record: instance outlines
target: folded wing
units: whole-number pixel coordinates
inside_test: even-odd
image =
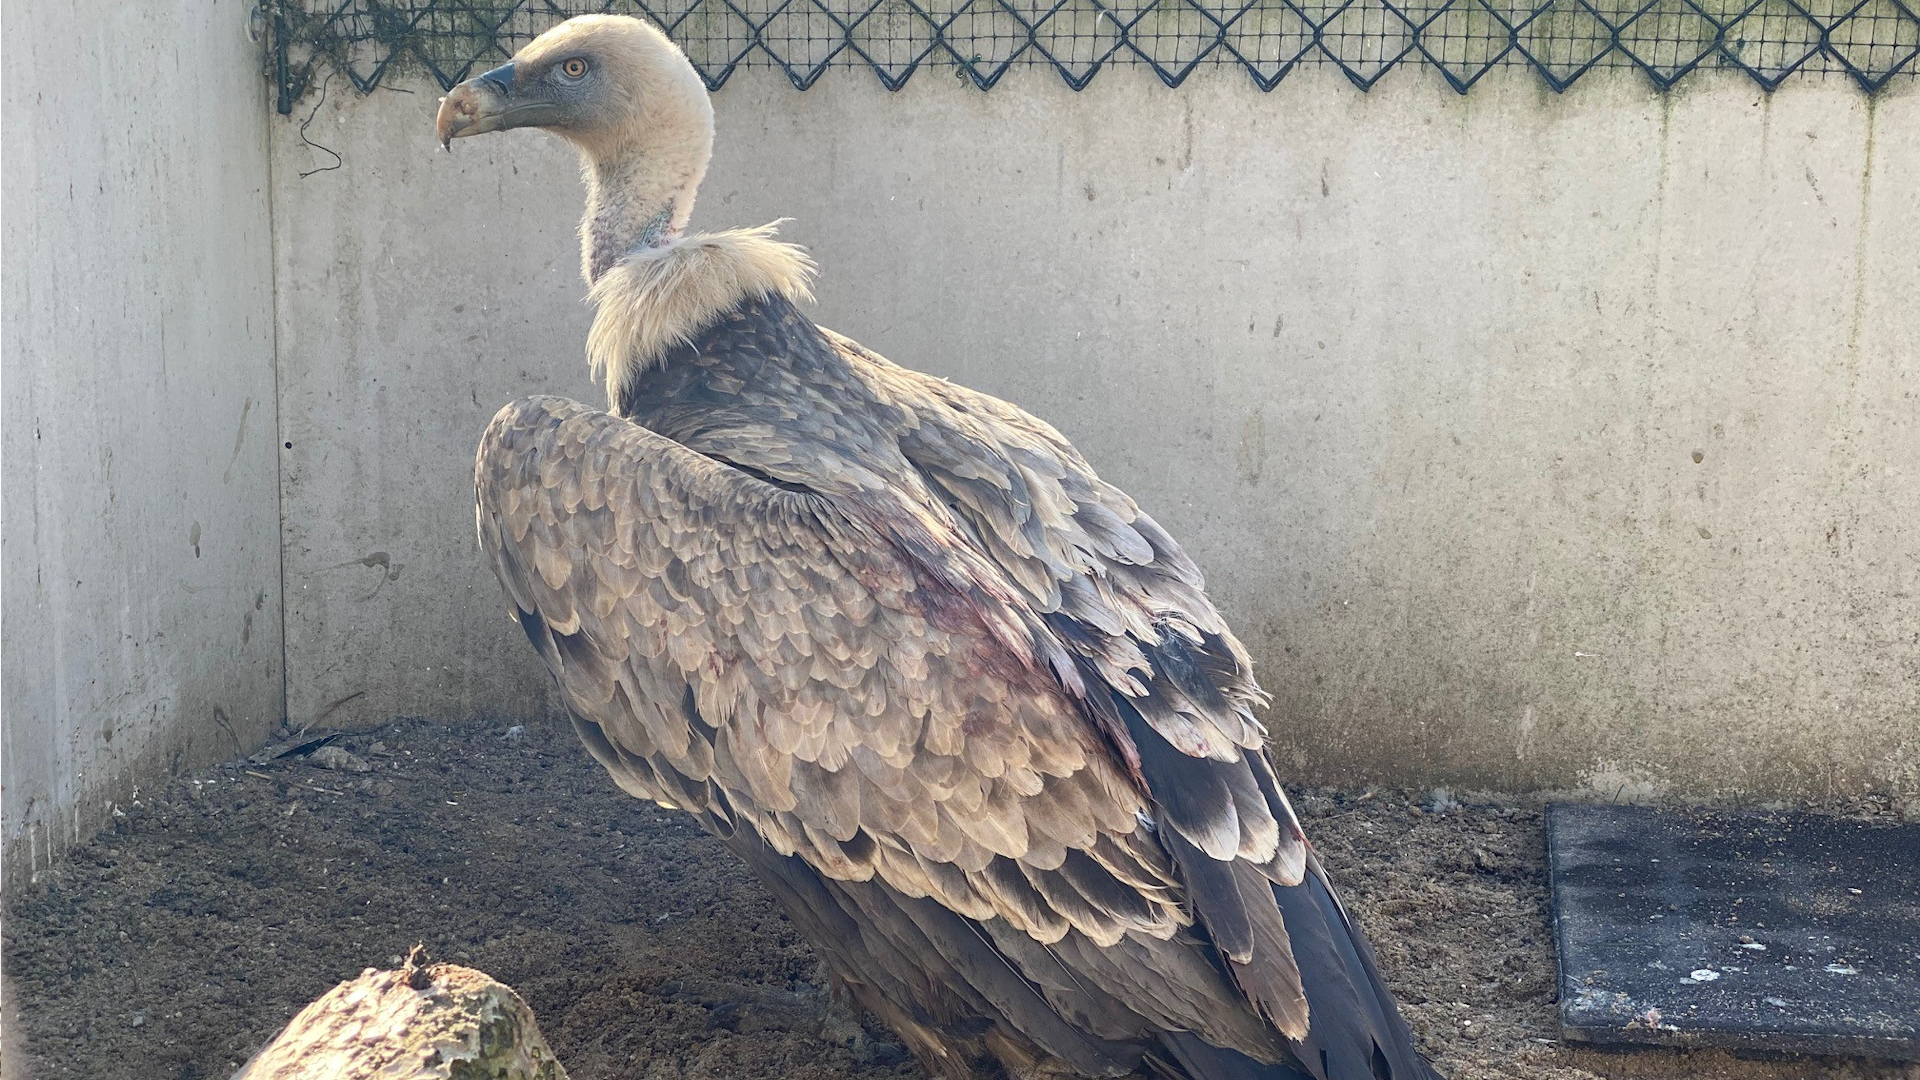
[[[829,335],[850,362],[864,369],[879,394],[913,418],[900,447],[1040,617],[1073,664],[1062,683],[1103,726],[1122,730],[1194,909],[1245,996],[1294,1045],[1293,1054],[1311,1076],[1431,1077],[1378,974],[1370,951],[1316,861],[1264,754],[1266,732],[1251,711],[1267,699],[1254,680],[1246,651],[1207,597],[1200,571],[1175,541],[1123,491],[1101,480],[1068,441],[1051,426],[1005,401],[895,365],[840,335]]]
[[[1211,1053],[1155,1034],[1186,1032],[1252,1060],[1277,1061],[1322,1040],[1308,1032],[1311,973],[1297,967],[1279,886],[1308,885],[1309,952],[1357,965],[1344,915],[1322,882],[1258,746],[1262,731],[1246,709],[1257,696],[1242,651],[1206,600],[1190,560],[1122,494],[1098,481],[1050,429],[1025,432],[1002,416],[972,431],[943,412],[903,438],[902,448],[952,506],[966,549],[936,568],[889,524],[889,512],[770,482],[608,413],[560,399],[532,398],[505,407],[487,430],[476,465],[477,529],[520,623],[557,679],[585,742],[626,791],[693,813],[722,836],[754,835],[872,923],[915,927],[871,955],[935,949],[921,964],[969,974],[979,1005],[1080,1067],[1060,1030],[1084,1031],[1097,1040],[1163,1040],[1163,1057]],[[938,934],[928,911],[959,918]],[[1022,1017],[1014,991],[1033,997]]]

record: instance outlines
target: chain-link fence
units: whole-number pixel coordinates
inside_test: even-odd
[[[1183,0],[606,0],[262,0],[270,28],[273,71],[283,114],[330,68],[367,93],[399,68],[420,68],[445,87],[506,59],[521,45],[560,19],[590,11],[628,13],[655,21],[683,47],[710,87],[717,90],[741,67],[774,67],[804,91],[833,67],[865,68],[894,90],[924,67],[944,68],[985,91],[1016,65],[1049,66],[1076,91],[1109,65],[1143,65],[1173,88],[1204,63],[1238,65],[1265,91],[1303,64],[1331,64],[1364,90],[1401,64],[1429,65],[1462,94],[1496,66],[1524,64],[1559,92],[1596,68],[1637,68],[1663,90],[1702,67],[1736,68],[1770,91],[1796,72],[1848,77],[1869,93],[1920,68],[1920,0]]]

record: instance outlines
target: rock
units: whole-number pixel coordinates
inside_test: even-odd
[[[335,745],[326,745],[315,750],[307,756],[307,760],[316,766],[333,770],[358,773],[370,772],[374,768],[371,764],[349,751]]]
[[[235,1075],[232,1080],[446,1080],[482,1076],[494,1080],[567,1080],[567,1075],[542,1036],[530,1009],[515,992],[482,972],[451,964],[389,970],[369,969],[308,1005],[264,1048]]]

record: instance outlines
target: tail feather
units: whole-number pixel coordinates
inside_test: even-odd
[[[1243,1053],[1212,1045],[1187,1032],[1161,1032],[1158,1049],[1147,1061],[1165,1080],[1442,1080],[1440,1074],[1414,1048],[1411,1033],[1379,975],[1373,951],[1350,918],[1315,857],[1309,856],[1306,876],[1298,886],[1272,886],[1281,910],[1310,1010],[1308,1034],[1288,1046],[1293,1059],[1275,1063],[1262,1062]]]
[[[1307,873],[1300,885],[1272,887],[1281,909],[1310,1009],[1309,1032],[1294,1050],[1313,1080],[1440,1080],[1438,1072],[1415,1050],[1412,1035],[1379,975],[1373,951],[1347,913],[1316,857],[1309,856]]]
[[[1160,1066],[1158,1073],[1168,1080],[1317,1080],[1314,1076],[1291,1063],[1265,1063],[1233,1050],[1214,1046],[1187,1032],[1164,1032],[1159,1036],[1160,1048],[1165,1053],[1149,1056],[1149,1064]]]

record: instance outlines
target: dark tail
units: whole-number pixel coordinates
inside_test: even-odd
[[[1309,1030],[1305,1040],[1290,1047],[1297,1061],[1265,1065],[1236,1051],[1212,1046],[1187,1033],[1163,1033],[1161,1045],[1189,1080],[1442,1080],[1440,1074],[1414,1048],[1411,1034],[1379,976],[1373,951],[1338,899],[1316,857],[1309,856],[1306,878],[1297,886],[1272,888],[1280,906],[1309,1007]]]

